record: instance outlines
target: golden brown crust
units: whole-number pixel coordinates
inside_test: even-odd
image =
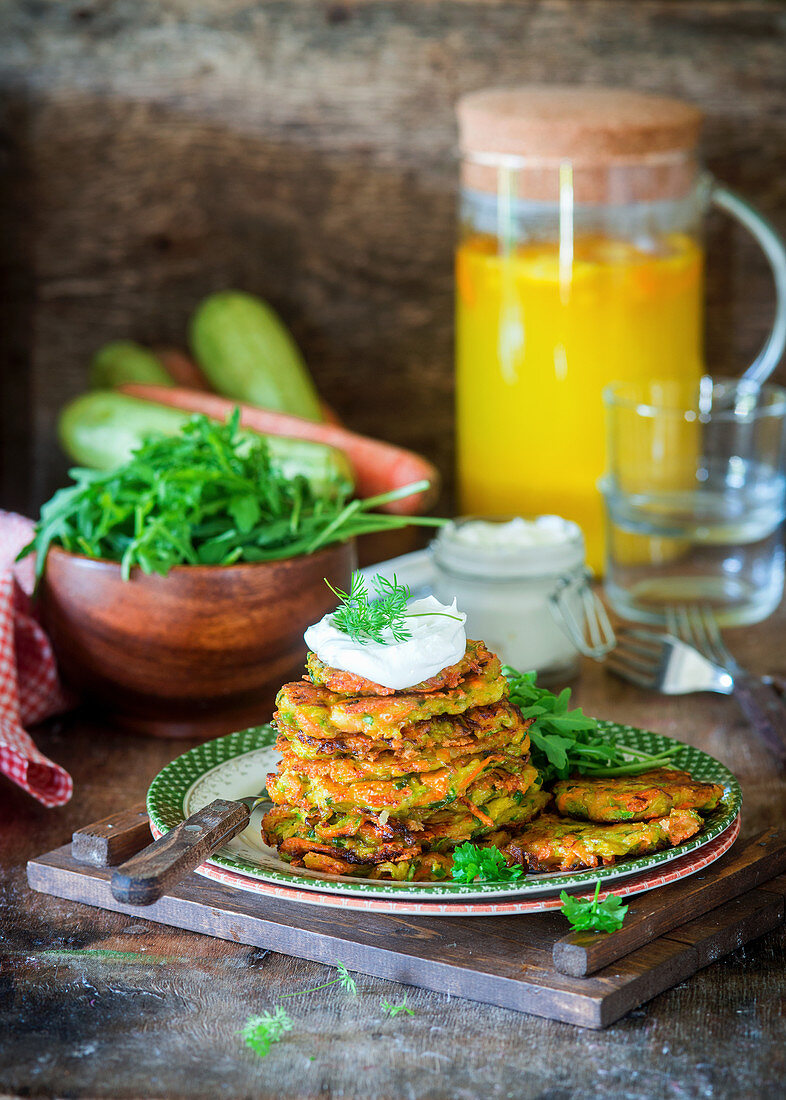
[[[611,823],[623,821],[644,821],[665,817],[671,810],[694,809],[705,812],[715,808],[723,794],[723,786],[694,780],[687,772],[661,767],[633,776],[602,778],[576,776],[555,783],[552,789],[558,811],[571,817],[601,823]]]
[[[371,696],[339,694],[305,680],[284,684],[277,696],[276,724],[285,734],[294,727],[311,737],[330,739],[349,733],[388,738],[395,736],[407,725],[442,715],[460,715],[472,707],[493,704],[506,697],[508,692],[507,682],[501,672],[501,663],[495,655],[490,654],[478,670],[469,673],[453,689],[420,693],[407,690],[387,696]]]
[[[311,651],[307,656],[308,679],[315,685],[324,687],[335,693],[366,696],[387,696],[397,694],[395,689],[385,687],[358,675],[326,665]],[[456,687],[467,675],[478,670],[490,661],[491,655],[482,641],[468,640],[465,653],[460,662],[448,666],[432,677],[406,689],[407,694],[413,693],[417,694],[449,690]]]
[[[531,872],[571,871],[615,864],[619,859],[630,858],[682,843],[700,830],[703,822],[697,812],[690,810],[675,810],[663,819],[638,823],[630,822],[606,825],[578,821],[553,814],[543,814],[519,833],[503,852],[508,862],[521,864]]]

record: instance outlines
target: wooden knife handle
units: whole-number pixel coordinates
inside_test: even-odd
[[[247,806],[218,798],[114,870],[111,880],[111,893],[116,900],[129,905],[149,905],[156,901],[204,861],[226,841],[237,834],[247,825],[250,816]]]

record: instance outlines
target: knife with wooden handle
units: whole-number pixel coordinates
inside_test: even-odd
[[[115,869],[111,879],[111,893],[117,901],[131,905],[150,905],[162,897],[166,892],[207,859],[224,843],[242,831],[248,825],[252,799],[247,802],[216,799]]]

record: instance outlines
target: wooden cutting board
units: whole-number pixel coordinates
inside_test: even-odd
[[[567,923],[558,912],[507,917],[414,917],[330,909],[241,892],[194,874],[151,907],[118,904],[110,892],[111,867],[145,846],[150,839],[145,811],[139,807],[79,830],[71,843],[29,862],[28,883],[37,891],[197,932],[334,965],[340,962],[354,970],[586,1027],[603,1028],[718,958],[783,923],[786,894],[786,830],[771,829],[735,847],[710,867],[689,878],[634,898],[620,933],[566,933]]]

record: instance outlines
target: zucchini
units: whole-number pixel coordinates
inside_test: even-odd
[[[104,345],[91,359],[89,384],[92,389],[112,389],[127,383],[138,383],[174,386],[173,380],[163,365],[154,354],[135,342],[126,340],[117,340]]]
[[[293,414],[315,421],[323,420],[318,394],[298,348],[278,315],[267,303],[247,293],[229,290],[212,294],[199,305],[190,322],[190,344],[194,356],[214,390],[227,397],[264,408]]]
[[[58,435],[63,449],[76,464],[100,470],[111,470],[122,464],[145,439],[154,435],[176,435],[193,414],[113,391],[101,390],[82,395],[71,402],[61,411],[58,424]],[[351,467],[344,453],[325,444],[305,440],[265,435],[265,440],[275,461],[285,475],[293,478],[298,475],[306,477],[317,490],[332,493],[339,489],[348,493],[355,487]],[[243,434],[251,438],[260,438],[260,434],[245,429]]]
[[[105,471],[113,469],[125,462],[133,450],[150,435],[177,435],[189,418],[189,414],[108,390],[98,390],[78,397],[69,403],[61,412],[58,423],[58,435],[61,445],[70,458],[78,465]]]

